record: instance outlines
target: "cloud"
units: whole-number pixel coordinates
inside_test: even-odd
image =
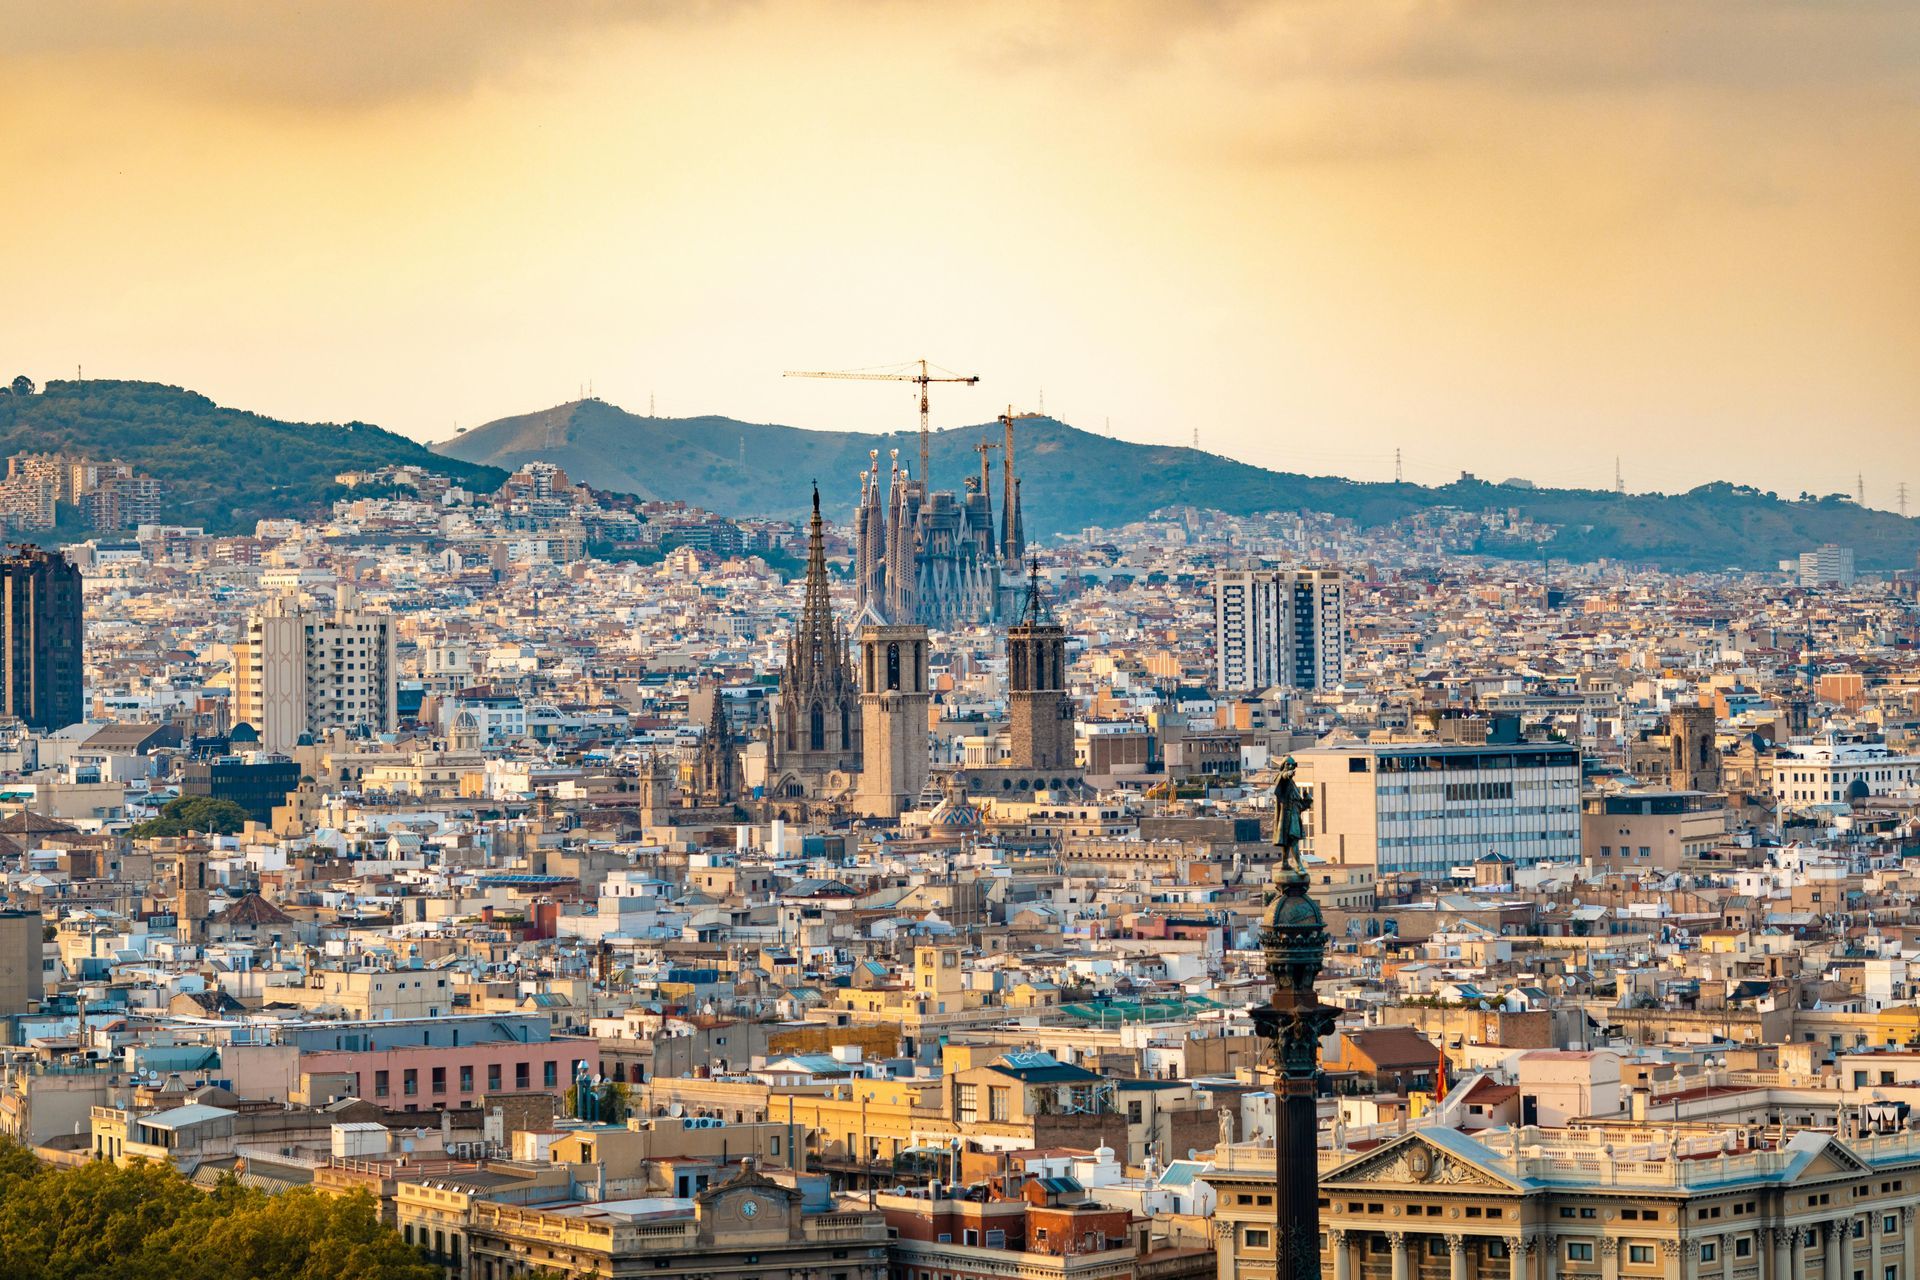
[[[635,29],[728,22],[751,0],[326,0],[306,3],[261,3],[256,0],[67,0],[59,4],[27,5],[11,16],[0,64],[109,68],[118,77],[181,95],[234,98],[263,105],[373,107],[397,100],[465,93],[563,58],[594,37],[624,34]]]

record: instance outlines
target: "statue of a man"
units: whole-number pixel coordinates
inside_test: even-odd
[[[1220,1107],[1218,1111],[1218,1121],[1219,1129],[1218,1144],[1222,1150],[1232,1145],[1234,1133],[1234,1119],[1231,1111],[1225,1107]]]
[[[1293,757],[1287,757],[1278,768],[1274,787],[1275,809],[1273,844],[1278,851],[1281,869],[1304,870],[1300,848],[1305,835],[1303,816],[1312,804],[1312,799],[1295,781],[1297,765]]]

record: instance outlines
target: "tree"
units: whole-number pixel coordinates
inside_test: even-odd
[[[93,1276],[122,1280],[437,1280],[441,1273],[379,1219],[376,1202],[364,1192],[338,1198],[304,1187],[271,1197],[226,1175],[211,1193],[202,1193],[170,1166],[139,1163],[124,1169],[102,1161],[68,1169],[40,1169],[23,1147],[0,1143],[0,1274],[12,1280],[75,1280]],[[22,1156],[35,1168],[30,1172],[15,1171]]]
[[[23,374],[17,376],[12,380],[11,387],[12,393],[17,396],[31,396],[35,390],[35,384],[32,379]]]
[[[176,796],[163,806],[160,816],[134,826],[129,833],[137,838],[154,837],[176,837],[194,833],[229,835],[241,831],[251,818],[246,810],[232,801],[202,796]]]

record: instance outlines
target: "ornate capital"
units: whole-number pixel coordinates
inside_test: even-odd
[[[1600,1253],[1602,1257],[1611,1258],[1617,1256],[1619,1248],[1619,1241],[1613,1237],[1605,1237],[1600,1242]]]
[[[1466,1242],[1464,1235],[1455,1233],[1450,1233],[1445,1236],[1446,1245],[1450,1254],[1461,1254],[1465,1252]]]
[[[1681,1251],[1681,1242],[1677,1240],[1662,1240],[1661,1245],[1664,1256],[1670,1259],[1678,1257]]]
[[[1406,1236],[1404,1232],[1392,1231],[1385,1234],[1391,1248],[1396,1251],[1403,1250],[1406,1244]]]
[[[1537,1243],[1533,1236],[1523,1235],[1508,1242],[1510,1251],[1517,1256],[1525,1257],[1535,1251]]]
[[[1231,1240],[1234,1234],[1234,1225],[1232,1221],[1216,1215],[1211,1222],[1212,1232],[1216,1241],[1223,1242]]]
[[[1903,1227],[1910,1227],[1916,1215],[1916,1208],[1912,1205],[1905,1205],[1900,1208],[1900,1214]]]
[[[1334,1228],[1329,1230],[1329,1240],[1332,1248],[1339,1249],[1347,1246],[1349,1234],[1345,1228]]]

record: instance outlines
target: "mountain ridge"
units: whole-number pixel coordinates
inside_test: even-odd
[[[1716,481],[1679,494],[1624,494],[1488,483],[1469,476],[1440,487],[1272,471],[1184,446],[1137,444],[1083,431],[1048,417],[1019,423],[1015,454],[1028,530],[1037,535],[1124,523],[1163,507],[1192,504],[1242,515],[1271,510],[1324,512],[1375,528],[1424,510],[1511,511],[1558,529],[1545,547],[1486,539],[1476,549],[1487,553],[1588,561],[1614,559],[1675,569],[1764,569],[1828,541],[1853,547],[1862,570],[1912,568],[1920,548],[1920,521],[1858,506],[1842,494],[1792,501],[1745,486]],[[596,398],[498,419],[431,446],[443,456],[507,468],[544,458],[593,487],[685,501],[731,515],[791,518],[805,513],[812,479],[819,481],[824,509],[842,518],[852,511],[870,450],[917,459],[917,432],[818,431],[721,417],[661,418],[636,415]],[[933,487],[958,489],[964,476],[977,473],[975,441],[1000,439],[997,422],[937,431],[932,439]],[[999,470],[995,459],[995,505],[999,506]]]

